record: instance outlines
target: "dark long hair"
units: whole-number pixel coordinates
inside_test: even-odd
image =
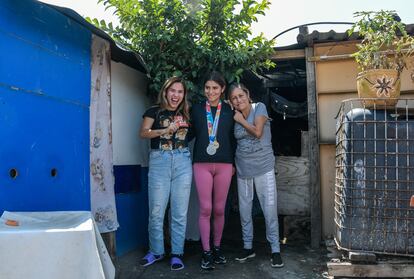
[[[183,85],[184,91],[184,97],[177,110],[177,114],[178,114],[182,115],[185,120],[188,121],[190,117],[189,114],[189,105],[187,99],[187,88],[184,81],[181,77],[172,77],[168,79],[167,79],[163,85],[158,95],[158,103],[162,111],[163,110],[167,110],[168,105],[168,101],[166,97],[168,89],[175,83],[180,83]]]

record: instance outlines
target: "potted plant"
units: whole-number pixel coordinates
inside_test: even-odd
[[[407,33],[405,27],[396,13],[393,11],[382,10],[377,12],[357,12],[353,14],[358,20],[347,33],[350,35],[357,30],[362,39],[361,43],[357,45],[358,50],[353,55],[361,71],[358,75],[357,80],[357,86],[359,98],[388,98],[384,101],[380,101],[378,105],[393,106],[397,103],[400,92],[401,81],[400,76],[404,68],[408,68],[409,60],[414,51],[414,38]],[[375,100],[365,102],[366,106],[370,107],[374,106]]]

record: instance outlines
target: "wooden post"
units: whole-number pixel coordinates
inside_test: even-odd
[[[311,245],[314,249],[320,246],[321,236],[321,211],[320,188],[320,184],[319,143],[318,117],[317,112],[317,96],[316,87],[315,66],[314,62],[309,62],[308,58],[313,57],[313,47],[309,47],[305,49],[306,68],[307,78],[307,90],[308,112],[309,145],[309,161],[310,183],[310,198],[311,230]]]

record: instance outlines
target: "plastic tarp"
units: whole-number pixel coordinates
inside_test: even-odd
[[[17,279],[25,278],[38,279],[67,279],[65,278],[111,279],[115,277],[115,270],[102,239],[90,212],[79,211],[51,212],[9,212],[5,211],[0,218],[0,278]],[[14,220],[18,222],[18,226],[11,226],[6,224],[7,220]]]
[[[296,102],[290,101],[279,95],[274,93],[271,93],[271,108],[276,112],[283,115],[284,118],[299,118],[307,116],[308,113],[307,108],[307,102]]]

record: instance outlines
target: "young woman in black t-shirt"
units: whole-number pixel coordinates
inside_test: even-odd
[[[160,91],[158,98],[158,105],[150,108],[143,115],[144,119],[140,131],[140,137],[151,139],[151,148],[149,162],[148,185],[149,207],[149,223],[148,227],[149,237],[149,252],[141,261],[141,265],[148,266],[162,259],[165,253],[164,248],[163,230],[164,218],[167,205],[170,199],[171,221],[171,270],[179,270],[184,268],[182,257],[183,253],[187,219],[187,213],[192,177],[192,171],[190,153],[188,147],[189,113],[189,107],[186,99],[187,91],[184,83],[181,78],[174,77],[167,80]]]

